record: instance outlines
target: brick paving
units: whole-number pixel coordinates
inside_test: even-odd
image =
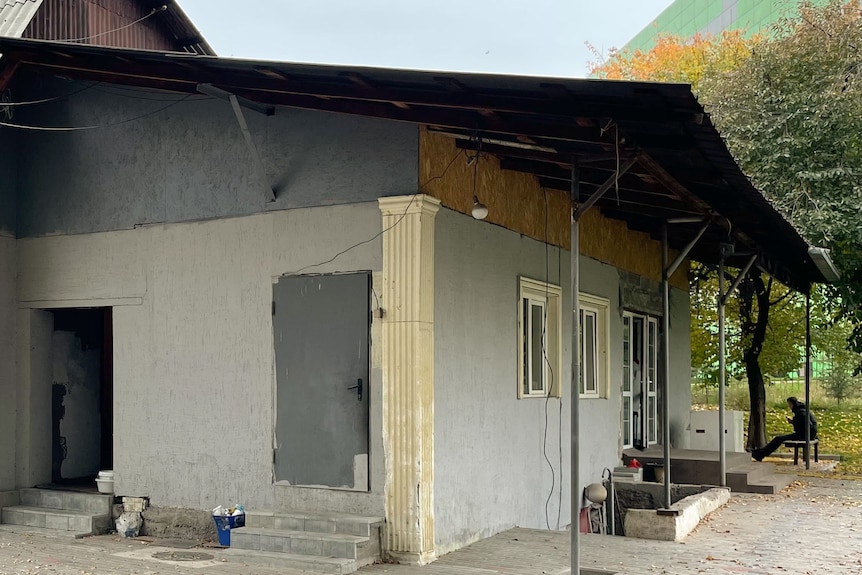
[[[777,495],[735,494],[729,504],[706,520],[682,543],[645,541],[621,537],[589,535],[582,537],[582,568],[643,575],[809,575],[862,574],[862,481],[832,480],[809,478]],[[161,550],[144,542],[107,536],[78,540],[0,531],[0,575],[232,575],[254,573],[262,575],[299,575],[298,571],[251,567],[221,561],[218,550],[202,548],[193,551],[214,555],[214,561],[192,564],[177,562],[158,562],[148,557]],[[568,573],[568,534],[515,529],[452,553],[425,567],[377,565],[359,570],[360,575],[498,575],[564,575]]]

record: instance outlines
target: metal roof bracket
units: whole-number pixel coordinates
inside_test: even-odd
[[[706,221],[697,234],[683,249],[677,256],[675,260],[670,264],[666,270],[666,277],[671,277],[676,272],[678,268],[707,230],[711,223],[710,221]]]
[[[639,157],[635,156],[624,163],[620,166],[618,172],[616,172],[610,177],[584,202],[577,206],[573,213],[573,219],[578,220],[611,188],[618,179],[621,176],[637,163]],[[573,197],[573,200],[578,199]]]

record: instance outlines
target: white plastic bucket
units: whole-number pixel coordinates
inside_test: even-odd
[[[99,472],[96,479],[97,486],[100,493],[109,494],[113,494],[114,478],[114,470],[104,470]]]

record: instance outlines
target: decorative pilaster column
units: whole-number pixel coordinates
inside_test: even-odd
[[[385,316],[383,330],[383,436],[386,464],[385,505],[387,523],[385,548],[391,557],[402,562],[425,564],[435,559],[435,541],[433,495],[434,477],[434,266],[435,217],[441,203],[433,197],[421,195],[381,198],[378,203],[382,213],[383,237],[383,275]]]

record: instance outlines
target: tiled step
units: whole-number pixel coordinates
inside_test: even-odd
[[[86,512],[96,515],[110,515],[113,501],[112,495],[43,489],[21,489],[20,494],[20,501],[21,505],[33,507],[43,507],[53,509],[61,509]]]
[[[319,557],[288,553],[270,552],[242,549],[232,547],[221,552],[221,556],[233,563],[280,569],[293,569],[333,575],[347,575],[353,573],[359,569],[361,565],[355,559]]]
[[[0,512],[0,523],[69,531],[77,533],[97,534],[106,532],[110,529],[111,515],[96,515],[83,511],[64,509],[56,509],[20,505],[3,508]]]
[[[384,522],[384,517],[364,516],[334,513],[316,513],[258,510],[247,512],[246,518],[246,527],[253,527],[322,533],[340,533],[368,537],[378,537],[379,530]]]
[[[244,527],[231,530],[231,548],[309,556],[354,559],[364,564],[377,558],[379,554],[379,545],[373,544],[369,537],[337,533],[327,533],[253,527]]]

